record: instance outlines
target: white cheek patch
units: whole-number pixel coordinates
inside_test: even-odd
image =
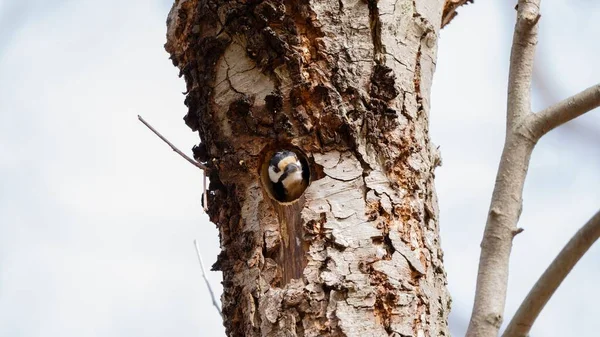
[[[272,167],[269,167],[268,170],[269,178],[273,183],[277,183],[283,174],[285,172],[282,170],[279,171],[281,172],[276,173]]]

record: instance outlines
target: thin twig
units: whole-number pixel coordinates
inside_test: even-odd
[[[538,139],[553,129],[575,118],[600,106],[600,83],[589,88],[539,112],[528,116],[525,122],[525,128],[530,130],[532,136]]]
[[[222,312],[220,307],[216,299],[216,297],[212,288],[206,276],[206,275],[202,258],[200,253],[199,246],[197,240],[194,240],[194,244],[201,269],[202,273],[202,276],[208,289],[209,293],[211,297],[213,306],[215,307],[221,316],[222,318]]]
[[[575,265],[600,236],[600,210],[570,239],[570,240],[538,280],[529,293],[515,314],[504,333],[502,337],[526,336],[531,328],[537,317],[548,301]]]
[[[172,148],[171,149],[177,153],[193,165],[197,167],[202,170],[207,170],[208,168],[204,165],[203,164],[196,161],[185,154],[176,147],[156,130],[139,115],[138,114],[138,119],[156,135],[168,145]]]
[[[206,182],[206,172],[207,171],[203,170],[203,208],[206,214],[208,210],[207,199],[207,191],[208,193]]]

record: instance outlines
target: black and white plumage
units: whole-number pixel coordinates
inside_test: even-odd
[[[286,150],[282,150],[274,154],[270,161],[268,169],[269,178],[272,184],[275,197],[280,201],[292,201],[298,198],[304,191],[308,183],[308,173],[303,169],[303,165],[294,152]]]

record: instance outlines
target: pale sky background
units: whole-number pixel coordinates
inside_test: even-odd
[[[158,336],[224,336],[224,330],[203,283],[192,241],[198,238],[206,264],[213,264],[219,251],[217,231],[202,211],[200,203],[202,188],[201,172],[178,157],[135,119],[139,113],[180,147],[188,151],[199,139],[183,122],[185,86],[163,48],[170,0],[90,1],[0,0],[0,337]],[[438,65],[434,80],[431,120],[432,141],[441,146],[443,166],[436,171],[441,213],[442,242],[453,305],[450,328],[455,336],[463,335],[472,305],[481,237],[503,140],[508,58],[514,20],[514,1],[479,1],[460,10],[460,14],[441,34]],[[506,317],[507,322],[532,285],[569,238],[600,206],[600,111],[595,111],[552,133],[535,149],[524,194],[525,203],[520,225],[526,229],[514,242]],[[543,1],[537,71],[545,77],[544,90],[535,90],[534,103],[536,110],[600,81],[600,2],[585,0]],[[532,337],[597,336],[600,329],[600,290],[600,248],[595,245],[559,289],[534,326]],[[208,272],[212,286],[220,293],[220,273]]]

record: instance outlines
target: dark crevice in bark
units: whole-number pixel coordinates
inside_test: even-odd
[[[414,74],[413,81],[417,103],[417,115],[419,115],[423,108],[422,101],[422,96],[420,83],[421,79],[421,54],[422,42],[420,42],[418,50],[416,56]],[[420,39],[423,40],[424,36]]]
[[[377,63],[381,61],[380,56],[385,53],[383,45],[381,39],[381,23],[378,5],[378,0],[368,0],[368,4],[370,19],[370,24],[374,55],[374,58]]]
[[[278,215],[279,221],[281,227],[282,245],[280,250],[280,254],[277,260],[281,266],[282,272],[282,282],[281,286],[285,286],[293,279],[301,279],[305,267],[307,262],[305,252],[303,227],[301,217],[301,207],[304,200],[302,197],[299,201],[290,205],[274,205]]]
[[[371,87],[370,94],[372,97],[386,101],[390,101],[398,96],[399,92],[395,85],[396,81],[396,77],[392,69],[384,65],[376,64],[374,68],[373,72],[371,76]],[[388,109],[386,112],[392,114],[396,113]]]

